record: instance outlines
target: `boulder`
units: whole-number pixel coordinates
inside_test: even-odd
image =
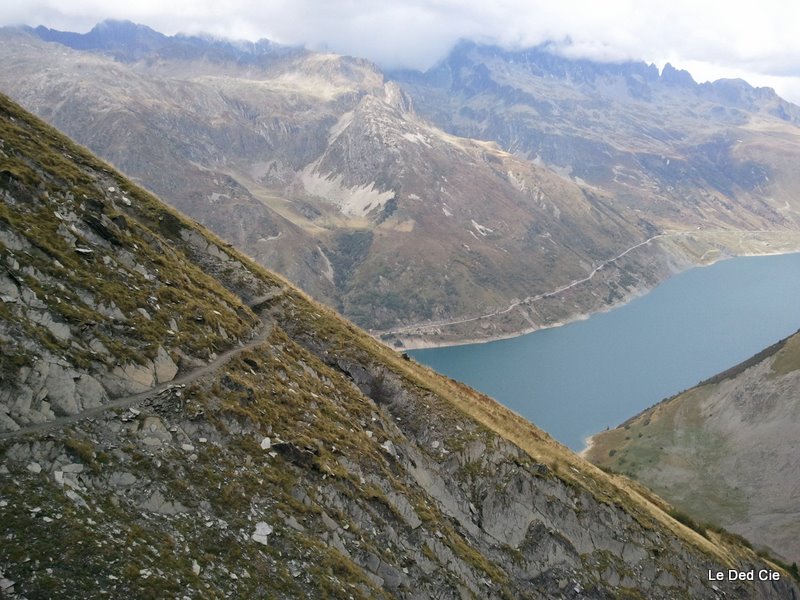
[[[106,382],[106,387],[111,388],[114,395],[122,395],[128,393],[140,393],[151,389],[155,384],[155,377],[153,364],[150,360],[143,365],[129,363],[123,366],[116,366],[111,373],[111,377]]]
[[[0,409],[0,432],[8,432],[20,430],[20,426],[7,414]]]
[[[268,524],[264,522],[257,522],[255,531],[251,536],[253,540],[261,544],[266,545],[268,544],[268,537],[273,531],[272,527]]]
[[[157,383],[163,383],[171,381],[174,379],[178,371],[178,367],[163,347],[159,346],[157,354],[153,362],[154,365],[155,375]]]
[[[77,414],[80,408],[76,399],[76,387],[75,380],[80,376],[78,372],[55,363],[40,361],[34,366],[34,372],[39,375],[39,381],[44,380],[40,390],[45,391],[36,398],[40,400],[47,398],[54,413],[60,416]]]
[[[140,508],[145,511],[152,512],[164,515],[174,515],[189,510],[178,501],[167,501],[160,490],[156,490],[149,498],[140,504]]]
[[[28,318],[33,322],[45,327],[54,337],[61,341],[69,340],[72,336],[69,326],[64,323],[55,321],[52,315],[48,312],[41,312],[32,310],[27,313]]]
[[[0,278],[0,296],[2,296],[4,302],[16,302],[20,297],[19,287],[8,277],[3,274]]]
[[[84,508],[88,508],[86,501],[77,493],[70,489],[65,492],[66,496],[71,500],[78,506]]]
[[[139,435],[144,438],[153,438],[157,439],[161,442],[168,442],[172,441],[172,434],[167,429],[163,422],[159,417],[153,416],[148,416],[144,418]]]
[[[387,500],[410,528],[414,529],[418,528],[422,523],[422,521],[419,517],[411,504],[405,496],[392,491],[387,494]]]
[[[78,379],[75,382],[75,390],[79,406],[83,409],[86,409],[100,406],[108,402],[108,396],[105,390],[99,382],[92,376],[84,373],[79,375]]]

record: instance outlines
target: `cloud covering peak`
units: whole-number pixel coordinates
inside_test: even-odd
[[[666,62],[690,70],[698,81],[723,77],[741,77],[756,85],[770,85],[789,99],[800,103],[800,39],[795,28],[800,21],[800,3],[788,3],[783,0],[763,0],[759,3],[744,3],[715,0],[705,1],[608,0],[604,2],[535,0],[406,0],[400,1],[378,0],[229,0],[223,3],[209,0],[140,0],[134,3],[110,3],[105,0],[14,0],[1,11],[0,23],[38,25],[75,31],[88,31],[96,22],[110,18],[140,22],[164,33],[210,33],[222,37],[254,40],[264,38],[281,43],[366,57],[387,68],[427,68],[443,57],[460,37],[516,49],[554,40],[566,56],[606,61],[642,60],[663,66]]]

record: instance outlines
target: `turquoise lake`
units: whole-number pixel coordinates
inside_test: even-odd
[[[774,256],[732,258],[707,267],[696,268],[669,279],[649,293],[615,309],[583,320],[511,339],[482,344],[411,351],[415,359],[448,376],[464,382],[502,402],[576,451],[583,450],[587,436],[618,424],[654,404],[744,360],[800,328],[800,253]]]

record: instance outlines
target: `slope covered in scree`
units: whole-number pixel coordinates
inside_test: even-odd
[[[643,598],[793,598],[799,591],[786,577],[772,582],[708,582],[708,570],[774,568],[732,539],[711,533],[705,539],[666,516],[660,500],[591,466],[494,401],[402,358],[166,207],[3,97],[0,104],[2,314],[0,324],[2,382],[0,386],[0,584],[6,597],[160,597]]]

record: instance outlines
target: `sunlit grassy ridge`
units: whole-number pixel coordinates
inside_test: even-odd
[[[705,537],[670,516],[671,506],[646,488],[622,476],[604,472],[578,456],[527,420],[490,398],[454,380],[442,376],[428,368],[408,360],[346,322],[331,310],[294,291],[281,299],[285,304],[286,317],[292,320],[284,325],[299,336],[319,337],[326,340],[326,347],[332,351],[385,365],[411,385],[428,394],[437,401],[437,412],[441,415],[462,413],[517,445],[535,460],[548,465],[555,475],[569,484],[589,491],[600,501],[621,507],[647,528],[664,527],[716,558],[728,564],[743,557],[753,558],[754,553],[740,544],[723,541],[719,536]]]

